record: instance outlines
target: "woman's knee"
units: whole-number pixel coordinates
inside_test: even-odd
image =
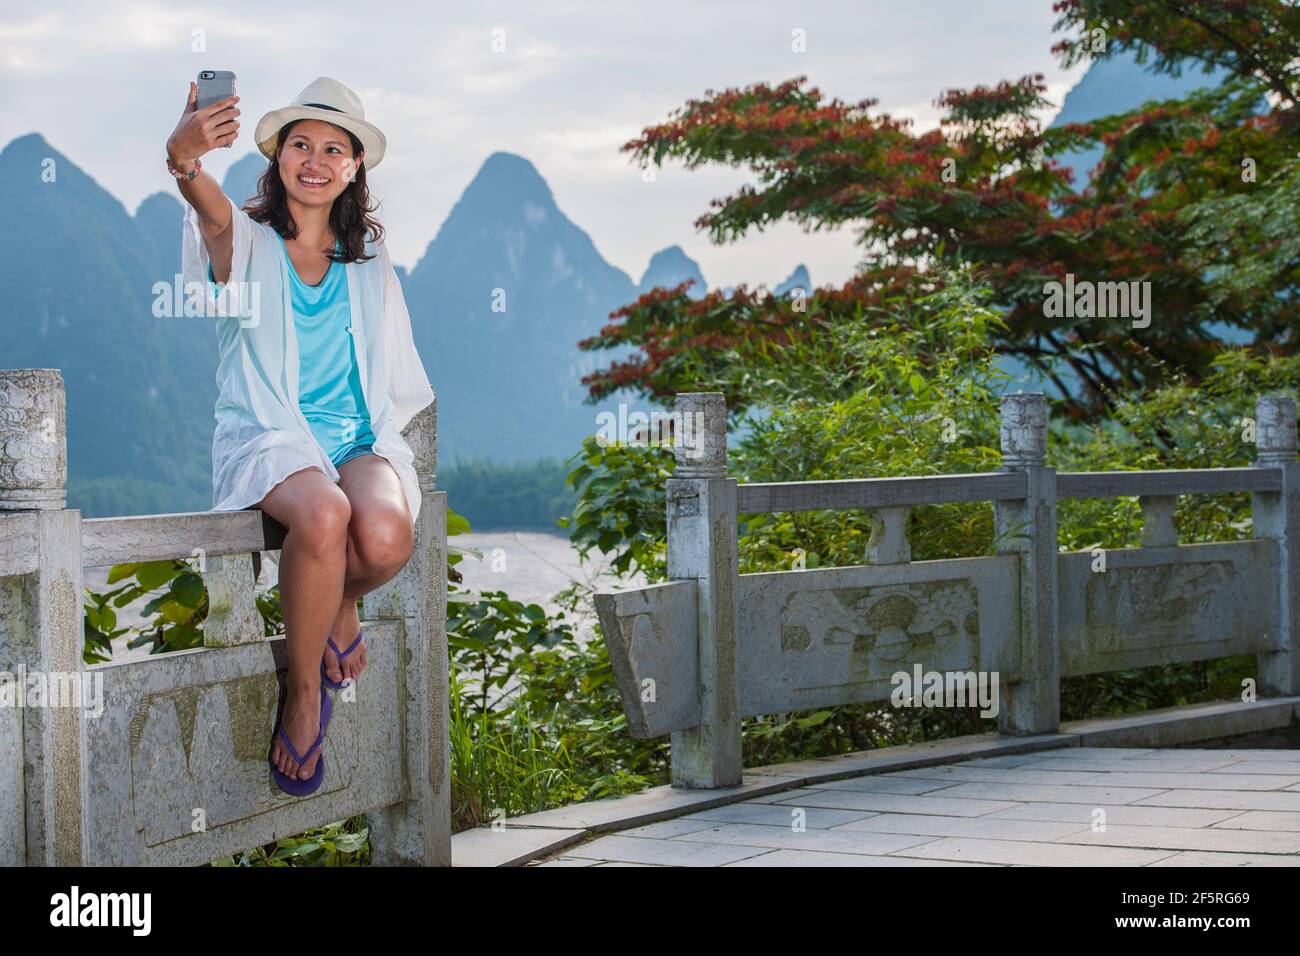
[[[349,524],[351,519],[351,506],[346,496],[332,484],[329,489],[314,495],[308,506],[295,524],[290,527],[290,532],[296,535],[299,545],[312,553],[321,554],[336,552],[346,547]]]
[[[400,569],[411,556],[414,538],[411,522],[400,508],[383,505],[353,511],[351,533],[354,552],[365,574],[372,575],[393,573]]]

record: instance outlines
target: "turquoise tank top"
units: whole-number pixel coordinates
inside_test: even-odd
[[[299,404],[317,440],[336,466],[375,442],[362,389],[353,336],[350,332],[351,319],[346,269],[344,263],[332,262],[325,276],[317,286],[308,286],[299,277],[280,238],[291,282],[291,299],[299,352]]]

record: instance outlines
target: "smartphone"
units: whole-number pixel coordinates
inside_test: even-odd
[[[196,109],[202,109],[235,94],[235,74],[231,71],[223,71],[205,70],[199,72],[197,79],[198,91]]]
[[[235,94],[235,74],[231,71],[202,70],[197,76],[198,90],[196,104],[196,109],[201,109]],[[221,148],[229,148],[234,144],[228,143]]]

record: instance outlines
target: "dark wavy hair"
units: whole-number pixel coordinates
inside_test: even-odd
[[[342,193],[334,200],[329,217],[330,226],[342,248],[330,251],[328,258],[338,262],[366,261],[375,257],[365,253],[365,241],[379,242],[384,236],[383,226],[370,214],[378,210],[378,203],[372,203],[366,180],[366,171],[364,163],[357,167],[354,177]],[[279,160],[285,141],[294,125],[303,120],[296,120],[280,128],[274,154],[259,181],[257,194],[243,207],[252,220],[271,226],[283,239],[295,239],[299,233],[288,208],[285,187],[279,173]],[[362,152],[362,144],[351,131],[344,130],[350,140],[354,156]]]

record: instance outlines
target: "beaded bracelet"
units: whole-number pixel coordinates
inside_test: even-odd
[[[202,168],[201,161],[197,158],[193,159],[194,167],[190,172],[186,173],[179,171],[172,161],[170,157],[167,157],[167,167],[169,172],[178,180],[190,181],[194,179]]]

